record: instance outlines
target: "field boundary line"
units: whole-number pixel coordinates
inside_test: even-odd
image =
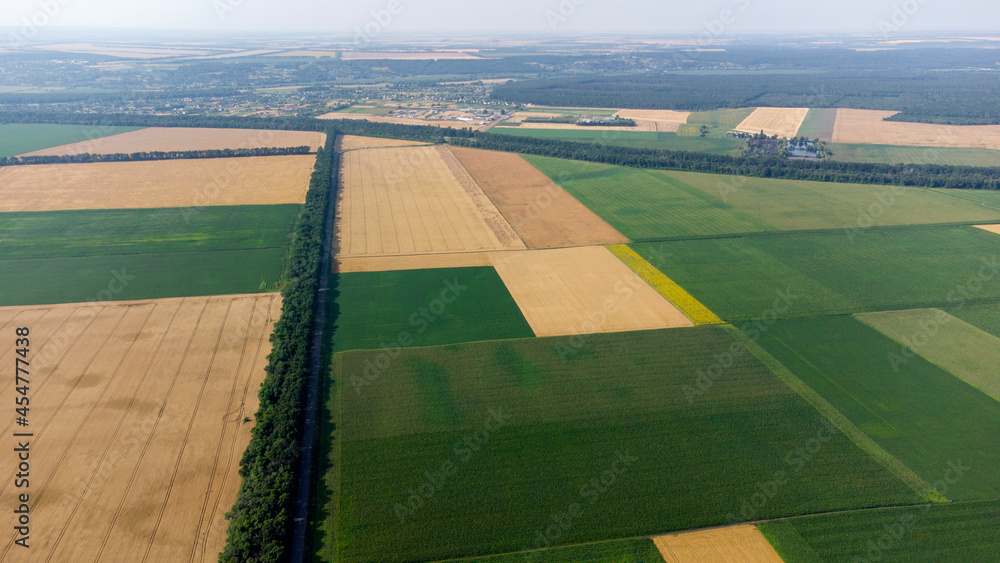
[[[607,245],[606,248],[656,291],[677,308],[697,326],[723,324],[724,321],[675,282],[647,261],[626,244]]]
[[[447,145],[438,145],[437,150],[449,170],[473,204],[481,220],[489,227],[504,249],[527,249],[526,245],[504,216],[471,175],[458,158]]]
[[[791,371],[756,342],[732,325],[723,325],[739,342],[790,388],[816,409],[855,444],[907,485],[925,501],[938,502],[951,502],[942,495],[929,483],[895,457],[880,446],[823,397],[796,376]]]

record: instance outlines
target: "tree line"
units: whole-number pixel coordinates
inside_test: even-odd
[[[750,157],[736,157],[693,152],[671,151],[614,146],[601,143],[589,143],[515,136],[490,133],[477,133],[471,138],[456,138],[448,140],[450,144],[491,150],[529,154],[639,168],[687,171],[781,179],[847,183],[992,190],[1000,189],[1000,168],[974,167],[928,164],[918,165],[895,165],[830,161],[791,160],[774,156]]]
[[[292,529],[310,365],[323,247],[326,211],[336,185],[336,167],[334,147],[336,131],[328,129],[326,145],[317,152],[317,160],[307,193],[304,207],[295,228],[282,287],[282,311],[270,339],[272,346],[265,377],[258,394],[260,401],[250,442],[240,462],[241,488],[235,504],[227,515],[230,520],[227,542],[219,558],[220,563],[233,563],[250,561],[275,562],[287,560]]]
[[[431,143],[443,142],[446,137],[459,138],[472,136],[471,130],[427,125],[408,125],[345,119],[324,120],[308,117],[260,117],[175,115],[165,116],[120,114],[82,114],[66,112],[13,111],[0,113],[0,123],[58,124],[103,127],[125,126],[132,127],[182,127],[311,131],[322,132],[333,128],[341,134],[404,139]]]
[[[224,158],[270,156],[307,155],[312,153],[311,147],[307,146],[283,147],[199,150],[191,151],[149,151],[130,153],[95,154],[89,153],[58,155],[39,155],[17,156],[0,158],[0,167],[5,166],[54,164],[81,163],[148,161]]]
[[[601,107],[706,111],[723,108],[768,107],[846,108],[902,111],[891,120],[956,125],[983,124],[1000,124],[1000,83],[994,73],[965,71],[943,72],[889,72],[743,73],[695,75],[681,74],[580,76],[512,82],[497,86],[491,96],[496,100],[522,104],[529,103],[560,107]]]

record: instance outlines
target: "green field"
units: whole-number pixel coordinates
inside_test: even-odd
[[[473,341],[532,337],[533,332],[493,267],[482,267],[339,274],[339,294],[340,312],[333,338],[333,351],[392,347],[431,346]]]
[[[920,309],[916,310],[858,314],[860,320],[932,363],[951,373],[986,394],[1000,401],[1000,377],[996,370],[1000,363],[1000,339],[968,323],[937,309]]]
[[[841,229],[847,226],[883,226],[969,222],[1000,222],[1000,209],[925,189],[768,179],[684,172],[665,172],[527,155],[527,160],[633,241],[679,237],[704,236],[770,231]]]
[[[937,188],[930,191],[932,191],[975,202],[981,205],[990,206],[1000,208],[1000,190],[957,190],[951,189]]]
[[[281,248],[286,247],[301,206],[292,204],[267,206],[230,206],[183,208],[22,212],[0,214],[0,261],[31,258],[47,258],[131,254]]]
[[[397,353],[358,351],[334,355],[332,380],[341,383],[334,399],[337,415],[333,469],[326,479],[339,494],[338,513],[329,515],[321,558],[348,561],[415,561],[511,552],[549,546],[536,536],[539,530],[560,525],[552,546],[637,536],[765,518],[908,502],[913,492],[829,425],[818,412],[740,346],[726,328],[705,326],[685,329],[482,343],[403,350]],[[689,390],[702,372],[730,353],[724,373],[702,397],[690,397]],[[370,385],[354,389],[346,381],[363,373]],[[805,460],[801,455],[809,442],[823,444]],[[755,493],[767,499],[753,505]]]
[[[624,563],[663,563],[663,557],[650,538],[619,540],[535,551],[527,553],[517,553],[457,560],[449,560],[455,563],[462,561],[470,563]]]
[[[840,316],[779,322],[762,332],[760,345],[867,434],[879,445],[952,500],[980,500],[1000,498],[1000,447],[1000,403],[942,369],[917,356],[899,363],[892,354],[901,355],[901,346],[852,316]]]
[[[77,125],[36,124],[1,124],[0,129],[0,158],[12,156],[43,149],[123,133],[140,129],[139,127],[87,126]]]
[[[709,130],[708,137],[717,138],[725,138],[727,132],[734,129],[744,120],[754,112],[756,108],[739,108],[737,109],[724,109],[701,112],[695,112],[690,115],[685,125],[681,125],[678,134],[682,136],[700,136],[702,126],[706,126]]]
[[[10,213],[0,214],[0,279],[6,280],[0,296],[0,306],[45,304],[102,300],[118,300],[247,293],[273,290],[280,277],[288,243],[300,206],[283,205],[131,210],[73,211]]]
[[[1000,337],[1000,309],[994,304],[966,306],[959,308],[954,308],[947,310],[950,314],[987,332],[995,336]]]
[[[523,129],[516,127],[495,127],[490,132],[497,134],[569,141],[584,143],[670,151],[687,151],[721,155],[738,156],[743,146],[743,141],[735,138],[723,138],[680,136],[676,133],[643,131],[597,131],[590,127],[582,127],[578,130],[564,129]]]
[[[175,252],[152,254],[104,255],[82,257],[0,261],[0,278],[6,285],[0,295],[0,306],[69,303],[91,301],[124,300],[251,293],[274,290],[282,270],[285,248],[274,249],[197,252]]]
[[[837,115],[837,109],[823,108],[825,109],[810,109],[796,136],[805,137],[811,139],[817,139],[828,142],[832,141]]]
[[[743,321],[768,316],[791,318],[850,313],[951,306],[1000,300],[1000,274],[989,272],[1000,257],[1000,243],[995,235],[969,226],[870,229],[850,239],[845,232],[803,233],[633,244],[633,249],[727,322]],[[781,296],[790,293],[787,304]]]
[[[858,144],[830,143],[829,147],[833,154],[833,159],[848,162],[893,164],[925,164],[944,165],[1000,167],[1000,150],[972,148],[940,147],[942,148],[902,146]]]
[[[762,524],[760,529],[786,563],[813,563],[819,561],[879,562],[892,563],[938,563],[948,561],[976,562],[995,561],[1000,550],[1000,502],[988,501],[852,512],[796,518]]]

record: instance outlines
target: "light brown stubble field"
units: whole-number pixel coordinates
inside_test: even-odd
[[[308,146],[314,151],[325,143],[325,134],[317,132],[259,130],[195,128],[159,128],[153,127],[101,138],[34,151],[24,155],[116,154],[121,153],[188,151],[261,148],[282,148]]]
[[[331,112],[317,117],[317,119],[338,120],[336,119],[365,120],[376,123],[384,123],[410,125],[417,125],[432,126],[446,128],[450,127],[457,129],[472,129],[478,131],[485,129],[484,126],[468,122],[451,120],[430,120],[411,118],[401,118],[352,113],[347,113]]]
[[[652,538],[667,563],[782,563],[782,560],[754,525],[741,525],[730,527],[667,535]]]
[[[346,61],[357,60],[457,60],[480,59],[480,57],[464,52],[456,51],[434,52],[377,52],[355,51],[343,51],[341,54],[341,59]]]
[[[890,111],[843,109],[838,110],[832,142],[842,143],[937,147],[964,147],[994,149],[1000,149],[1000,125],[960,126],[884,121],[884,119],[900,112]]]
[[[215,561],[225,542],[226,512],[232,507],[240,486],[239,460],[249,441],[253,420],[258,407],[257,390],[263,378],[273,324],[280,313],[280,294],[249,295],[0,308],[4,334],[21,325],[31,329],[31,481],[32,547],[27,551],[8,542],[0,556],[2,561]],[[13,466],[4,462],[0,499],[4,506],[14,506]],[[0,389],[0,402],[13,403],[13,385]],[[12,339],[0,351],[1,361],[12,363]],[[2,418],[5,432],[12,432],[13,415]]]
[[[635,120],[637,124],[637,130],[641,130],[663,132],[677,132],[681,125],[686,124],[691,112],[682,112],[670,110],[621,110],[615,115],[618,117]]]
[[[548,248],[628,243],[628,239],[517,154],[458,147],[450,147],[452,151],[482,190],[499,210],[529,248]]]
[[[345,151],[363,149],[423,145],[428,144],[416,141],[382,138],[343,135],[338,138],[336,144],[336,150],[341,151]]]
[[[693,326],[692,322],[603,246],[563,249],[494,253],[490,255],[495,268],[534,332],[538,337],[629,331]]]
[[[762,131],[769,136],[777,135],[784,138],[792,138],[797,136],[799,130],[808,113],[808,108],[782,108],[760,107],[736,127],[737,131],[756,134]]]
[[[237,205],[292,204],[304,202],[315,160],[313,155],[99,163],[14,166],[0,168],[0,212],[85,209],[150,208]]]

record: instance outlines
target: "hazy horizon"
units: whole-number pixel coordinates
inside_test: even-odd
[[[384,38],[442,34],[465,36],[542,35],[563,37],[584,34],[623,36],[708,36],[719,38],[746,35],[910,35],[964,32],[979,33],[1000,29],[1000,11],[980,0],[957,0],[947,3],[930,0],[849,0],[820,4],[789,0],[717,0],[707,3],[690,1],[670,4],[648,0],[613,2],[606,0],[551,0],[539,2],[520,0],[501,2],[446,0],[384,0],[322,3],[315,0],[290,0],[281,2],[254,0],[150,0],[138,6],[119,0],[12,0],[0,15],[0,27],[22,28],[29,25],[54,31],[101,29],[288,34],[352,35],[366,29],[375,30]],[[42,33],[33,39],[44,40]]]

